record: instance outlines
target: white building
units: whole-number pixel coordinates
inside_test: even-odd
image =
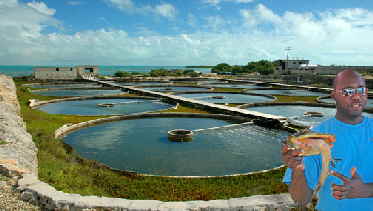
[[[291,59],[287,60],[278,60],[274,62],[278,64],[275,68],[276,73],[281,74],[307,74],[328,75],[332,75],[336,74],[341,71],[348,69],[349,69],[360,72],[373,72],[373,66],[333,66],[335,65],[326,66],[311,64],[310,65],[310,60],[296,59]]]
[[[278,73],[282,74],[286,74],[290,73],[294,70],[298,70],[302,65],[307,65],[309,64],[309,60],[299,59],[290,59],[288,60],[280,60],[274,61],[278,64],[275,68],[275,71]]]

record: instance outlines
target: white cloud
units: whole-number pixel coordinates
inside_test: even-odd
[[[258,23],[258,18],[256,17],[255,16],[251,10],[241,10],[240,12],[244,20],[244,24],[245,23],[249,25],[252,25],[253,26],[258,24],[259,22]]]
[[[27,3],[28,6],[34,9],[42,14],[48,15],[51,16],[55,14],[56,10],[51,8],[48,8],[45,4],[44,2],[36,2],[35,1]]]
[[[205,18],[206,22],[205,27],[213,31],[218,31],[222,29],[228,22],[227,20],[220,16],[209,16]]]
[[[149,5],[139,6],[134,4],[132,0],[105,0],[105,2],[116,7],[122,11],[128,13],[150,14],[157,15],[163,17],[172,19],[173,18],[174,18],[177,12],[176,8],[171,4],[167,3],[162,3],[158,5],[153,6]]]
[[[258,4],[260,5],[257,5],[256,9],[252,10],[241,10],[240,12],[243,17],[245,22],[250,25],[252,25],[254,26],[264,22],[266,22],[274,24],[281,24],[282,21],[280,17],[272,12],[272,11],[263,5],[262,4]]]
[[[3,50],[0,59],[0,64],[12,63],[16,64],[21,63],[25,64],[29,59],[29,57],[37,53],[30,48],[35,45],[34,40],[43,39],[44,37],[42,34],[43,29],[48,26],[58,26],[59,22],[55,19],[52,16],[54,10],[49,8],[44,4],[35,4],[34,2],[31,4],[19,4],[18,1],[10,1],[4,2],[4,0],[0,6],[0,46]]]
[[[156,14],[158,14],[164,17],[171,18],[175,17],[176,13],[176,10],[174,6],[170,4],[166,3],[165,3],[155,6],[154,10]]]
[[[127,11],[134,8],[134,4],[133,4],[132,0],[106,0],[106,2],[110,3],[122,10]]]
[[[67,4],[72,6],[76,6],[84,4],[83,2],[79,1],[68,1]]]
[[[187,17],[187,23],[189,26],[196,27],[197,25],[197,19],[195,15],[191,13],[189,13]]]
[[[185,32],[173,35],[166,35],[159,32],[150,31],[144,28],[129,36],[126,31],[113,29],[104,29],[88,31],[83,31],[73,34],[65,34],[58,32],[48,34],[42,31],[47,26],[58,26],[58,22],[53,16],[52,9],[46,5],[33,7],[29,5],[9,0],[0,4],[0,49],[0,64],[34,64],[39,65],[72,64],[111,64],[134,65],[173,65],[206,64],[214,65],[223,62],[231,64],[245,64],[249,60],[284,58],[284,48],[289,45],[294,49],[289,55],[311,59],[313,63],[332,64],[372,65],[373,57],[371,50],[373,46],[373,11],[362,9],[328,10],[320,13],[300,13],[289,11],[282,14],[277,14],[265,6],[260,4],[251,10],[241,10],[242,19],[240,23],[234,24],[220,16],[213,16],[209,18],[199,20],[200,25],[208,26],[206,31],[202,26],[198,32]]]
[[[35,37],[40,36],[43,29],[47,26],[58,26],[59,22],[52,17],[55,12],[55,10],[47,7],[44,3],[37,3],[33,2],[26,5],[19,5],[17,1],[8,1],[8,3],[2,2],[4,4],[0,4],[0,36],[6,40],[10,40],[30,36]]]
[[[204,2],[208,4],[216,5],[220,3],[221,0],[205,0]]]
[[[310,58],[316,63],[329,64],[327,63],[344,64],[347,62],[351,64],[373,64],[368,60],[373,59],[373,57],[368,54],[368,48],[373,47],[373,41],[368,37],[373,36],[373,12],[368,10],[356,8],[357,9],[346,9],[330,10],[319,13],[304,13],[286,12],[282,16],[274,14],[271,10],[262,5],[258,5],[255,10],[241,10],[241,14],[245,22],[251,30],[260,30],[268,34],[279,37],[281,36],[286,37],[287,43],[297,50],[299,56]],[[268,31],[261,29],[263,25],[267,26]],[[355,57],[360,59],[355,61]]]
[[[17,0],[3,0],[1,1],[0,2],[0,7],[12,7],[17,6],[18,2]]]
[[[279,16],[275,14],[269,9],[263,5],[261,4],[260,3],[257,7],[257,11],[259,16],[264,20],[271,22],[275,24],[277,24],[281,22],[281,20]]]
[[[241,3],[250,3],[254,1],[255,0],[204,0],[204,3],[210,4],[215,6],[221,3],[222,2],[226,2]]]

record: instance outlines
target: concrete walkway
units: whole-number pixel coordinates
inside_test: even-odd
[[[102,84],[105,86],[110,86],[118,88],[134,93],[142,94],[143,95],[161,98],[165,99],[167,101],[175,102],[179,103],[192,105],[195,107],[197,107],[232,115],[237,115],[250,118],[256,118],[264,120],[283,122],[287,121],[286,117],[267,114],[262,113],[254,111],[251,111],[244,109],[211,103],[200,100],[193,99],[164,93],[151,91],[131,86],[123,86],[110,82],[95,80],[90,80]]]
[[[270,85],[279,86],[287,88],[299,88],[308,90],[313,91],[328,92],[330,92],[334,89],[330,88],[326,88],[310,86],[302,85],[294,85],[281,83],[273,82],[265,82],[259,81],[245,80],[227,79],[226,79],[227,81],[234,82],[246,83],[257,84],[266,84]]]

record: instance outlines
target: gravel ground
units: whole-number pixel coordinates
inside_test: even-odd
[[[36,206],[26,202],[20,200],[20,193],[19,193],[13,188],[16,183],[16,181],[14,180],[0,175],[0,210],[3,211],[32,211],[41,210],[40,208]]]

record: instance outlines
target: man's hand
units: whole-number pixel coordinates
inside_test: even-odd
[[[290,147],[286,144],[283,144],[281,152],[282,154],[282,159],[283,161],[288,167],[293,169],[294,170],[304,170],[303,159],[304,158],[298,155],[302,152],[300,150],[296,150],[289,148]]]
[[[335,176],[342,180],[344,184],[342,185],[338,185],[334,184],[332,185],[333,197],[339,200],[347,198],[364,198],[373,197],[373,183],[363,183],[363,182],[357,172],[357,168],[352,168],[351,171],[351,175],[352,175],[351,179],[341,174],[334,171],[331,174]]]
[[[308,188],[308,186],[305,178],[304,171],[303,157],[299,155],[302,151],[291,148],[284,142],[281,152],[283,162],[290,168],[292,169],[291,182],[289,186],[289,192],[291,196],[296,203],[301,206],[305,206],[311,201],[312,195],[312,190]]]

